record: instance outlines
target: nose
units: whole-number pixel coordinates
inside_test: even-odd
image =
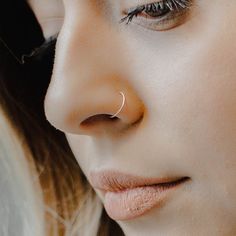
[[[95,135],[122,132],[133,127],[142,120],[144,112],[144,105],[137,91],[132,83],[131,76],[124,55],[125,50],[122,46],[122,41],[116,31],[109,26],[101,16],[97,16],[95,25],[91,20],[89,13],[83,15],[78,20],[78,15],[70,15],[69,19],[65,19],[64,25],[61,31],[57,42],[54,67],[52,77],[45,100],[45,110],[46,116],[49,122],[58,129],[66,133],[90,135]]]

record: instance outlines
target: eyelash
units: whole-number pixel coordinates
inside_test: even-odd
[[[127,12],[125,14],[126,16],[121,19],[120,22],[121,23],[125,22],[126,20],[126,24],[128,24],[132,21],[134,17],[138,17],[141,13],[146,12],[146,14],[153,18],[159,18],[166,15],[171,12],[180,11],[190,7],[192,4],[192,0],[163,0],[158,2],[157,2],[139,6],[135,8],[131,9]],[[151,12],[158,15],[156,16],[151,16],[147,13],[149,11],[153,11]]]

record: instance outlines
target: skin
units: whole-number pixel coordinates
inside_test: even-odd
[[[145,177],[188,176],[192,179],[170,197],[163,208],[153,210],[141,217],[131,220],[118,222],[127,236],[148,235],[166,235],[170,236],[195,235],[236,235],[236,229],[236,58],[236,1],[210,0],[196,0],[186,16],[170,29],[150,29],[150,24],[146,22],[141,27],[138,19],[128,25],[118,23],[123,16],[120,12],[130,7],[155,2],[151,1],[127,0],[121,1],[67,0],[63,3],[59,0],[43,0],[37,3],[32,0],[31,5],[41,23],[47,18],[64,16],[58,39],[53,74],[45,100],[45,110],[47,118],[55,127],[65,133],[74,154],[88,179],[91,171],[114,170]],[[81,125],[82,122],[92,116],[102,114],[113,114],[119,109],[122,99],[118,91],[123,91],[126,97],[126,105],[118,115],[119,120],[113,121],[107,117],[101,121],[96,121]],[[55,33],[57,23],[52,20],[50,22],[51,35]],[[54,7],[53,15],[46,10],[48,4]],[[45,35],[50,35],[50,30],[42,24]],[[97,191],[103,202],[101,194]]]

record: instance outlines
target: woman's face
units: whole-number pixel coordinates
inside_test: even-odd
[[[128,236],[139,235],[236,235],[236,26],[236,0],[208,0],[170,0],[166,1],[152,0],[66,0],[41,0],[40,2],[31,0],[31,4],[47,36],[52,35],[60,29],[56,50],[53,74],[45,100],[45,110],[47,118],[51,124],[65,133],[74,154],[83,171],[103,202],[110,217],[117,221]],[[116,118],[111,118],[119,109],[124,101],[124,105]],[[170,187],[155,185],[164,182],[171,182]],[[130,17],[121,22],[128,12]],[[62,19],[59,27],[58,18]],[[179,184],[173,183],[177,179]]]

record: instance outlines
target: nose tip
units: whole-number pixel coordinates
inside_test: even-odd
[[[64,132],[69,133],[87,135],[117,134],[132,127],[143,119],[144,107],[141,101],[135,92],[131,89],[126,88],[122,90],[104,89],[99,89],[97,88],[92,91],[91,86],[87,93],[81,92],[76,102],[72,102],[71,98],[63,96],[63,101],[59,98],[48,98],[46,104],[51,104],[47,108],[48,112],[46,114],[47,118],[52,125]]]

